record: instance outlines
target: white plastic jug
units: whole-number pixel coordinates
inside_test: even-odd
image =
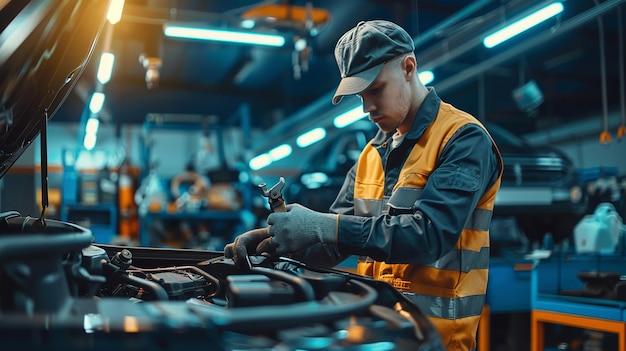
[[[611,203],[601,203],[596,208],[593,214],[584,216],[574,228],[574,232],[575,248],[578,253],[594,253],[609,254],[614,252],[624,226],[621,218]]]

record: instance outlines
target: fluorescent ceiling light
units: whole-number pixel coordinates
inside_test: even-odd
[[[250,169],[254,170],[258,170],[267,166],[272,163],[272,159],[270,155],[266,153],[264,153],[253,158],[249,161],[249,165]]]
[[[102,109],[104,103],[105,97],[105,95],[101,92],[94,92],[92,96],[90,101],[89,108],[91,112],[95,114],[99,113]]]
[[[425,70],[418,73],[418,77],[422,83],[423,84],[425,85],[430,83],[434,80],[434,76],[433,72],[429,70]]]
[[[334,123],[335,127],[339,128],[343,128],[352,123],[356,122],[356,121],[368,116],[370,114],[363,112],[362,106],[360,105],[338,116],[334,119]]]
[[[319,127],[306,132],[296,138],[296,142],[297,146],[303,148],[311,145],[325,138],[326,134],[326,129]]]
[[[102,53],[98,68],[97,77],[98,81],[102,84],[105,84],[110,81],[114,64],[115,57],[113,53],[107,52]]]
[[[124,0],[113,0],[109,3],[109,7],[107,11],[107,20],[112,24],[116,24],[121,18],[122,13],[124,5]]]
[[[536,25],[562,12],[564,8],[563,4],[560,2],[554,2],[539,10],[495,32],[485,37],[483,41],[484,47],[491,48],[511,38]]]
[[[320,187],[327,182],[329,178],[327,174],[323,172],[315,172],[311,173],[308,173],[301,176],[301,181],[306,188],[311,189],[315,189]]]
[[[274,162],[284,158],[288,156],[292,153],[292,149],[290,145],[286,144],[283,144],[276,147],[268,152]]]
[[[93,134],[86,134],[83,143],[84,147],[88,150],[92,150],[95,146],[97,138],[97,135]]]
[[[238,43],[269,46],[278,47],[282,47],[285,43],[285,38],[278,35],[244,32],[203,28],[178,25],[168,25],[170,24],[164,26],[164,34],[169,37],[191,39],[211,40],[216,41]]]
[[[87,119],[86,130],[85,128],[86,134],[97,134],[97,133],[99,126],[99,120],[96,118],[92,118],[94,117]]]
[[[241,27],[247,29],[251,29],[255,27],[256,23],[256,21],[255,20],[247,19],[245,20],[243,20],[240,24]]]

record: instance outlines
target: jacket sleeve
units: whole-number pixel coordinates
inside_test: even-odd
[[[444,147],[437,166],[430,175],[419,200],[415,203],[413,214],[401,214],[393,216],[385,214],[375,217],[362,217],[353,215],[354,169],[348,174],[341,191],[330,210],[340,214],[337,242],[338,249],[346,254],[365,255],[379,261],[394,263],[427,264],[435,261],[454,248],[466,223],[472,214],[479,200],[486,190],[499,176],[498,158],[491,139],[483,129],[477,125],[469,124],[460,129]]]

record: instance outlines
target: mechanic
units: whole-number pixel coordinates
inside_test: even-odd
[[[419,79],[413,39],[406,31],[394,23],[382,20],[360,22],[340,38],[335,47],[335,56],[342,78],[331,102],[338,104],[344,95],[358,95],[370,120],[378,126],[379,131],[363,150],[357,162],[348,173],[341,190],[328,213],[318,213],[299,204],[286,205],[286,212],[272,212],[267,219],[268,227],[255,229],[240,235],[225,247],[225,256],[234,259],[237,264],[245,264],[249,254],[260,255],[287,256],[312,264],[332,267],[350,255],[359,255],[358,273],[388,282],[411,298],[437,327],[448,350],[475,350],[477,327],[484,303],[487,284],[489,255],[489,228],[496,195],[499,189],[503,165],[497,146],[479,120],[441,100],[434,88],[424,86]]]

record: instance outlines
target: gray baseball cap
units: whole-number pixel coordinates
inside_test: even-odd
[[[335,56],[342,78],[332,100],[332,104],[338,104],[345,95],[358,94],[370,86],[378,75],[386,62],[402,54],[413,52],[415,48],[413,39],[403,28],[392,22],[384,20],[360,21],[356,26],[344,34],[338,41],[335,48]]]

